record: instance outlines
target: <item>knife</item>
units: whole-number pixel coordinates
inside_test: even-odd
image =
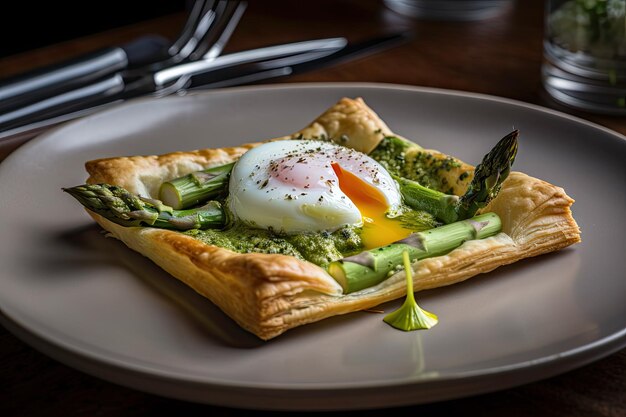
[[[135,86],[125,91],[124,85],[119,74],[90,86],[53,99],[46,103],[40,103],[35,107],[13,111],[10,115],[0,115],[0,143],[11,138],[20,137],[22,141],[28,136],[28,132],[36,129],[39,133],[43,128],[89,114],[115,103],[146,94],[147,91],[158,96],[166,95],[191,89],[220,87],[246,84],[308,71],[372,54],[406,41],[410,36],[406,32],[380,37],[345,46],[344,38],[335,38],[332,47],[314,49],[309,42],[330,41],[326,40],[308,41],[263,48],[220,56],[212,61],[189,63],[153,73],[150,80],[139,81],[139,87]],[[262,52],[272,48],[296,48],[289,53],[265,55],[265,59],[261,59]],[[300,53],[293,52],[299,48]],[[183,67],[187,71],[180,71]]]
[[[119,47],[107,48],[50,66],[44,67],[5,81],[0,86],[0,113],[5,112],[11,108],[15,109],[50,96],[88,84],[105,76],[124,69],[130,69],[142,66],[165,58],[169,43],[165,38],[153,35],[149,35],[137,39]]]
[[[353,43],[333,53],[322,56],[314,56],[314,52],[300,55],[300,61],[291,60],[291,62],[279,59],[242,65],[225,70],[219,70],[195,75],[190,81],[187,89],[192,90],[222,88],[240,85],[251,84],[303,73],[363,58],[382,51],[399,45],[410,40],[413,36],[411,32],[401,32]]]
[[[310,58],[330,54],[344,47],[346,43],[345,38],[328,38],[260,48],[193,62],[184,63],[137,75],[127,72],[117,73],[89,85],[62,93],[0,115],[0,131],[11,129],[24,125],[78,111],[115,102],[152,94],[159,96],[169,95],[185,88],[189,80],[195,76],[219,69],[235,68],[239,65],[278,58],[287,58],[301,54],[318,53]]]

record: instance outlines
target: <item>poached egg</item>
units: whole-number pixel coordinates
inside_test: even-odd
[[[332,232],[345,226],[363,227],[361,237],[366,249],[382,246],[408,236],[412,232],[402,227],[400,222],[392,218],[400,212],[402,199],[397,184],[380,164],[363,153],[333,143],[314,140],[283,140],[263,144],[246,152],[235,165],[230,177],[228,206],[234,217],[252,227],[268,229],[287,234],[326,231]]]

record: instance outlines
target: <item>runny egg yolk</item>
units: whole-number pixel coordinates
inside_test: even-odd
[[[398,240],[405,238],[411,234],[411,231],[402,227],[400,221],[387,217],[388,206],[385,198],[381,191],[364,181],[354,174],[346,170],[342,169],[340,165],[336,163],[332,163],[332,167],[336,174],[339,182],[339,186],[342,192],[356,205],[360,212],[363,219],[363,229],[361,235],[365,250],[387,245]]]

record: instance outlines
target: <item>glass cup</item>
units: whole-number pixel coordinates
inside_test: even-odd
[[[626,115],[626,0],[548,0],[546,4],[544,48],[544,62],[542,68],[542,79],[545,90],[558,102],[577,109],[597,113],[619,115]]]

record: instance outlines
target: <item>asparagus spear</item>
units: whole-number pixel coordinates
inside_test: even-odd
[[[486,206],[498,193],[502,184],[509,174],[517,153],[518,145],[517,141],[519,134],[519,130],[514,130],[499,141],[493,149],[485,156],[480,164],[475,168],[474,177],[466,192],[459,200],[456,210],[460,219],[468,218],[474,215],[478,209]]]
[[[62,189],[75,198],[88,209],[120,225],[129,227],[134,226],[150,226],[160,228],[180,230],[215,228],[223,227],[225,220],[225,216],[220,204],[216,201],[212,201],[201,207],[187,210],[175,210],[158,200],[142,198],[132,194],[123,188],[117,186],[105,184],[85,185]]]
[[[457,206],[460,197],[453,195],[449,195],[423,186],[417,182],[405,178],[393,176],[398,184],[405,203],[410,207],[416,210],[422,210],[431,213],[436,218],[446,224],[458,221]]]
[[[449,223],[472,217],[477,210],[485,206],[496,196],[509,173],[517,152],[517,139],[520,131],[515,130],[500,140],[475,169],[474,178],[470,184],[466,193],[461,197],[445,194],[423,186],[415,181],[399,177],[394,177],[398,183],[406,204],[414,209],[427,211],[431,213],[439,220],[445,223]]]
[[[205,170],[192,173],[169,181],[162,184],[159,193],[159,198],[166,204],[175,209],[182,209],[191,207],[213,198],[222,192],[226,188],[234,163],[224,165],[210,168]]]
[[[486,213],[467,220],[460,221],[422,232],[414,233],[406,238],[386,246],[366,251],[331,263],[328,268],[329,274],[343,287],[344,293],[349,293],[373,286],[381,282],[396,271],[396,268],[402,264],[402,252],[407,250],[412,261],[441,255],[449,252],[468,240],[485,238],[497,234],[501,229],[501,220],[495,213]]]

